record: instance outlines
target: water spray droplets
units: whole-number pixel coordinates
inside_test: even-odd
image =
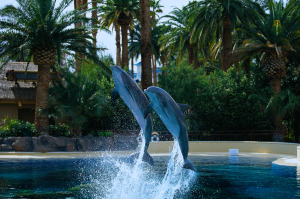
[[[143,136],[141,136],[142,140],[139,146],[140,152],[138,157],[133,165],[124,162],[116,161],[114,165],[118,168],[118,172],[112,181],[110,188],[106,190],[105,198],[114,199],[126,198],[135,199],[150,199],[154,198],[159,199],[170,199],[176,197],[180,194],[184,194],[188,191],[190,184],[195,178],[196,175],[193,171],[184,169],[182,167],[184,162],[181,154],[179,146],[177,142],[175,142],[173,150],[171,154],[171,158],[168,164],[165,174],[158,171],[147,163],[143,162],[142,160],[144,149],[144,143]]]

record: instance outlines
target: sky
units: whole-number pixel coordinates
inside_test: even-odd
[[[109,34],[103,31],[101,32],[98,31],[97,40],[97,44],[98,48],[99,46],[107,48],[107,50],[103,53],[107,55],[109,54],[113,56],[114,60],[115,60],[116,49],[115,40],[115,33]],[[172,11],[174,7],[176,7],[180,8],[183,6],[188,4],[189,0],[161,0],[160,3],[163,7],[163,9],[162,7],[163,13],[159,13],[159,17],[167,14]],[[0,0],[0,8],[2,8],[6,5],[12,4],[12,5],[16,6],[18,5],[15,0]],[[74,9],[73,4],[74,6],[73,2],[66,10],[70,10]],[[140,62],[140,57],[137,61],[136,59],[135,62]],[[58,3],[62,0],[57,0],[57,4]]]

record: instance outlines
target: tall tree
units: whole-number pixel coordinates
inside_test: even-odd
[[[161,50],[166,50],[171,52],[168,54],[178,53],[177,62],[181,61],[182,57],[186,52],[188,55],[188,62],[191,66],[194,62],[194,68],[198,68],[197,61],[198,57],[196,51],[197,53],[197,45],[191,42],[191,28],[189,20],[189,14],[191,11],[191,6],[185,6],[181,9],[175,7],[172,12],[168,15],[163,17],[168,18],[168,21],[164,22],[164,24],[170,26],[168,34],[163,34],[160,39],[160,44],[162,45]]]
[[[96,44],[97,40],[96,39],[98,30],[97,29],[97,25],[98,17],[97,12],[98,14],[97,10],[98,4],[98,0],[92,0],[92,5],[93,9],[92,13],[92,17],[94,20],[92,22],[93,28],[92,32],[94,39],[93,44],[95,48],[97,47]]]
[[[141,52],[142,72],[142,80],[141,78],[142,89],[145,89],[152,85],[152,81],[151,60],[151,53],[152,55],[151,46],[151,27],[150,8],[150,4],[149,0],[140,0],[140,12],[141,32]]]
[[[39,134],[48,134],[49,130],[48,107],[48,102],[49,94],[48,94],[50,79],[50,69],[54,66],[57,57],[58,64],[61,64],[61,60],[62,52],[65,52],[72,56],[77,56],[72,52],[78,52],[92,59],[103,67],[108,70],[97,58],[92,42],[93,38],[89,34],[85,32],[83,27],[72,27],[72,25],[79,23],[86,23],[92,20],[84,16],[84,12],[77,10],[64,14],[65,9],[72,3],[72,0],[62,0],[58,7],[55,7],[55,0],[17,0],[19,6],[8,5],[0,10],[0,17],[11,19],[9,22],[0,19],[0,47],[2,50],[0,53],[0,58],[6,57],[2,64],[3,67],[10,59],[15,59],[24,51],[28,52],[27,60],[33,58],[34,64],[38,65],[38,74],[36,92],[35,123],[36,129]]]
[[[117,20],[118,16],[118,14],[116,11],[115,5],[113,0],[107,0],[101,3],[103,4],[99,7],[100,15],[100,19],[99,19],[101,26],[105,26],[109,29],[112,24],[113,26],[114,27],[111,29],[115,29],[116,35],[116,64],[120,66],[121,64],[121,47],[120,38],[121,40],[120,33],[120,28]]]
[[[87,0],[74,0],[74,9],[77,9],[83,11],[88,9]],[[77,57],[75,61],[75,72],[77,73],[79,70],[82,64],[82,60],[86,59],[84,55],[77,52],[76,51],[78,59]],[[75,27],[80,27],[85,26],[85,23],[84,22],[80,22],[76,24],[75,23]],[[84,15],[86,16],[85,13]]]
[[[138,17],[139,13],[139,8],[138,6],[139,4],[137,0],[107,0],[103,2],[102,10],[106,11],[105,12],[102,16],[102,20],[108,22],[108,24],[112,24],[114,21],[118,21],[117,22],[121,28],[122,40],[122,59],[121,64],[122,68],[129,65],[128,52],[128,31],[129,27],[133,24],[133,19]]]
[[[299,56],[300,52],[300,15],[299,11],[300,5],[297,0],[290,0],[285,7],[283,1],[277,2],[270,0],[268,6],[268,10],[263,14],[253,11],[252,17],[254,26],[244,27],[244,31],[252,37],[244,42],[244,46],[233,51],[235,59],[241,59],[249,57],[249,55],[258,54],[262,55],[261,65],[264,65],[265,69],[266,75],[270,80],[270,85],[274,93],[280,94],[281,88],[281,79],[285,77],[286,71],[286,60],[289,54],[295,54]]]
[[[246,23],[249,16],[253,10],[261,10],[260,5],[250,0],[202,0],[202,1],[191,4],[194,9],[191,13],[192,25],[192,39],[206,43],[205,46],[209,46],[209,41],[210,43],[213,37],[217,43],[220,37],[222,44],[222,56],[221,61],[223,70],[227,71],[232,64],[232,58],[231,54],[232,48],[232,37],[231,33],[237,22],[239,18],[239,20]]]

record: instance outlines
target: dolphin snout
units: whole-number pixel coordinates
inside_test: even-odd
[[[122,70],[119,66],[113,65],[111,67],[112,72],[113,71],[120,71],[121,73]]]

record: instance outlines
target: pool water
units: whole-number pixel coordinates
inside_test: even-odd
[[[108,190],[112,188],[112,183],[120,171],[116,163],[116,158],[100,157],[98,158],[74,159],[0,159],[0,198],[107,198]],[[279,166],[271,163],[280,156],[264,154],[262,155],[257,154],[243,155],[236,157],[228,157],[227,155],[209,154],[205,155],[191,156],[190,158],[195,164],[198,171],[195,178],[188,185],[188,191],[178,189],[173,198],[184,198],[188,199],[199,198],[290,198],[300,198],[300,176],[297,176],[297,167]],[[155,164],[153,168],[146,165],[144,167],[149,178],[157,178],[159,182],[163,180],[166,172],[169,156],[154,156]],[[118,163],[129,165],[124,158],[118,158]],[[127,198],[121,192],[117,198]],[[145,191],[154,187],[150,184]],[[147,194],[138,197],[147,198]],[[183,177],[188,174],[182,174]]]

